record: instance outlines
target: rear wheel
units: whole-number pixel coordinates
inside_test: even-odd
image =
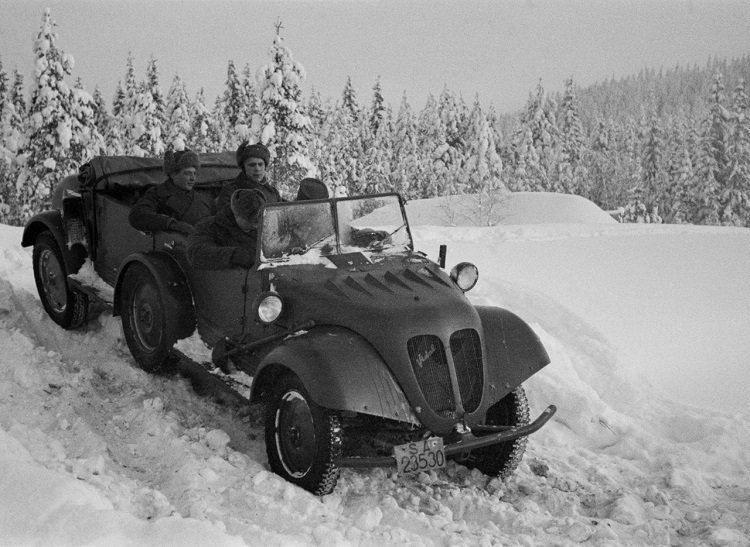
[[[342,445],[342,427],[338,413],[320,407],[312,401],[299,378],[293,375],[284,375],[278,382],[272,392],[268,401],[265,428],[266,448],[270,466],[273,471],[287,480],[317,495],[325,495],[334,490],[340,472],[334,461],[341,455]]]
[[[154,276],[143,264],[135,264],[127,269],[122,283],[121,302],[120,307],[125,338],[132,355],[140,367],[148,371],[155,371],[161,368],[165,362],[173,345],[178,339],[170,333],[168,321],[175,321],[178,316],[174,309],[170,314],[170,294],[163,294]]]
[[[519,465],[525,451],[528,437],[524,436],[514,440],[474,450],[466,457],[456,461],[470,468],[475,468],[488,475],[505,478],[511,475]],[[486,417],[486,425],[518,426],[527,425],[530,421],[528,403],[525,392],[522,386],[518,387],[488,409]]]
[[[83,293],[70,287],[67,278],[68,274],[60,247],[50,232],[46,231],[38,235],[34,243],[33,256],[33,263],[35,280],[40,299],[47,313],[57,324],[66,329],[75,329],[85,322],[88,308],[88,297]]]

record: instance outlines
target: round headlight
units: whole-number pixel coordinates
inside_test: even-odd
[[[272,292],[267,292],[259,296],[257,303],[256,313],[259,320],[266,324],[274,322],[281,315],[283,308],[283,302],[281,297],[278,293]]]
[[[470,263],[462,262],[453,267],[450,274],[451,278],[462,291],[466,292],[472,289],[478,281],[478,270],[476,266]]]

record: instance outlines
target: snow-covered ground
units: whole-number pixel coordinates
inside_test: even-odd
[[[477,219],[440,199],[411,202],[407,208],[417,246],[434,258],[439,244],[448,244],[448,265],[467,259],[480,266],[480,282],[471,294],[475,303],[505,306],[527,320],[541,337],[553,362],[526,383],[534,415],[551,402],[558,406],[557,416],[530,439],[525,459],[516,474],[504,483],[452,464],[438,474],[401,479],[381,470],[345,470],[334,494],[319,499],[268,472],[259,417],[196,394],[185,379],[148,374],[136,368],[122,340],[119,320],[105,313],[80,331],[65,332],[46,317],[35,291],[29,250],[20,248],[21,229],[0,225],[0,545],[100,545],[104,546],[225,545],[688,545],[750,545],[750,414],[744,393],[750,386],[750,230],[685,226],[619,225],[587,201],[566,196],[518,194],[501,203],[501,225],[476,227]]]

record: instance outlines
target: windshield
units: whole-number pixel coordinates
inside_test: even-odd
[[[309,202],[289,202],[267,205],[263,212],[261,241],[262,261],[286,261],[296,256],[312,259],[322,256],[360,252],[367,256],[406,252],[412,250],[412,241],[398,196],[393,194],[368,197],[361,197]],[[338,224],[338,234],[334,228]]]

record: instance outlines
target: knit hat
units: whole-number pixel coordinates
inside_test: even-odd
[[[250,145],[248,141],[244,141],[238,148],[236,152],[236,158],[238,166],[242,169],[245,162],[252,157],[261,159],[267,168],[270,160],[270,153],[267,147],[260,143]]]
[[[257,214],[261,206],[265,204],[266,200],[265,196],[259,191],[255,189],[240,189],[234,191],[231,196],[230,205],[232,212],[237,220],[250,224],[255,224],[257,219]]]
[[[303,178],[300,184],[296,200],[303,200],[326,199],[329,197],[328,189],[324,183],[318,179],[314,178]]]
[[[200,161],[198,155],[193,151],[186,149],[187,150],[176,151],[168,150],[164,155],[163,171],[168,175],[176,173],[185,168],[192,167],[196,169],[200,169]]]

